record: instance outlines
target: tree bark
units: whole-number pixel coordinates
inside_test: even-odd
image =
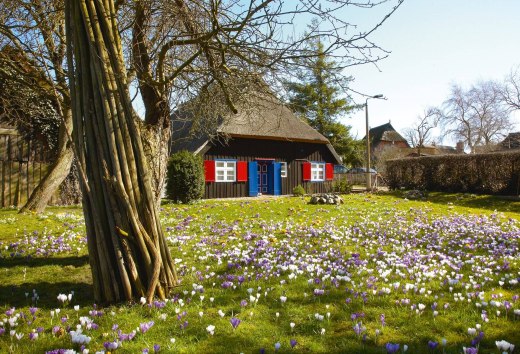
[[[32,192],[26,204],[20,209],[20,213],[24,213],[29,211],[37,213],[43,212],[49,201],[61,184],[69,174],[74,157],[73,149],[69,137],[72,131],[72,114],[69,108],[64,114],[64,121],[60,124],[58,143],[58,150],[56,159],[47,173]]]
[[[166,180],[166,175],[167,165],[170,154],[169,142],[171,137],[171,129],[162,127],[162,126],[144,124],[141,127],[141,133],[143,137],[143,143],[144,151],[148,164],[152,181],[152,190],[157,206],[160,205],[162,195]]]
[[[160,223],[152,186],[152,179],[145,154],[140,130],[132,109],[125,69],[123,52],[116,21],[115,5],[113,0],[76,0],[66,2],[66,16],[69,81],[71,90],[75,148],[79,165],[90,262],[93,277],[94,297],[97,302],[112,303],[124,300],[135,300],[144,295],[149,303],[155,297],[164,298],[177,283],[176,273]]]

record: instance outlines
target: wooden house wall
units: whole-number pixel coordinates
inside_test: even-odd
[[[282,178],[282,183],[281,194],[291,194],[294,187],[298,185],[302,185],[308,193],[322,193],[330,191],[332,182],[328,181],[322,182],[303,182],[303,163],[309,161],[321,161],[329,163],[335,163],[335,160],[330,151],[325,144],[320,144],[297,142],[279,141],[256,139],[235,138],[230,140],[226,143],[220,142],[215,142],[207,152],[203,155],[204,160],[231,159],[239,161],[254,161],[259,158],[273,159],[277,162],[287,162],[288,177]],[[245,197],[249,195],[248,182],[210,182],[205,184],[205,198],[214,198]]]

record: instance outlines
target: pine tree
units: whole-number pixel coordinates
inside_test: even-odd
[[[289,96],[289,105],[292,110],[328,139],[346,164],[357,165],[362,161],[362,150],[350,134],[350,127],[339,122],[339,117],[352,111],[355,107],[349,104],[348,99],[342,96],[352,78],[342,75],[342,68],[327,56],[322,41],[309,41],[309,57],[298,59],[298,65],[303,68],[296,75],[296,81],[286,81],[285,86]]]

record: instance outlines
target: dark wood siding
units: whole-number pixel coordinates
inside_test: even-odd
[[[330,151],[325,144],[321,144],[255,139],[234,138],[225,143],[219,142],[214,142],[210,148],[203,157],[205,160],[230,159],[241,161],[253,161],[259,158],[270,159],[274,159],[278,162],[287,162],[287,177],[282,179],[282,183],[281,194],[291,194],[294,187],[298,185],[302,185],[308,193],[321,193],[329,191],[331,187],[331,182],[303,182],[303,163],[307,161],[320,161],[334,164],[335,160]],[[249,195],[248,190],[248,182],[208,182],[205,187],[205,198],[215,198],[244,197]]]

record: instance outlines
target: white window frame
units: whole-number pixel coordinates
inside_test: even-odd
[[[215,182],[224,182],[222,183],[231,182],[236,182],[236,160],[215,160]]]
[[[287,166],[287,162],[280,162],[281,166],[280,170],[281,176],[282,178],[286,178],[288,174]]]
[[[323,162],[311,162],[311,181],[316,182],[326,181],[325,180],[325,169],[326,164]]]

